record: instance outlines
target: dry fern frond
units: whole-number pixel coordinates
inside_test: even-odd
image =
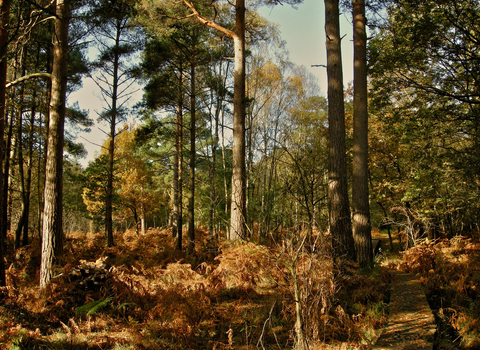
[[[60,322],[61,326],[64,331],[67,335],[71,335],[72,333],[70,329],[66,324],[61,321]]]

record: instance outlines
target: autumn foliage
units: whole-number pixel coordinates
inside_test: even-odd
[[[169,230],[149,229],[145,235],[137,235],[133,229],[123,234],[117,233],[117,246],[110,248],[104,248],[102,235],[75,233],[68,236],[65,258],[56,267],[53,279],[46,297],[37,288],[39,255],[36,243],[19,250],[9,260],[14,262],[7,271],[8,287],[1,290],[0,309],[0,345],[6,348],[36,349],[45,347],[53,349],[240,349],[291,347],[294,343],[295,301],[293,297],[293,271],[296,275],[301,297],[304,330],[314,349],[341,343],[357,346],[362,342],[368,342],[374,329],[380,327],[386,314],[373,315],[371,308],[383,300],[382,285],[388,281],[384,276],[370,277],[359,275],[355,268],[334,280],[329,254],[329,247],[318,232],[315,245],[301,250],[295,263],[293,259],[301,243],[291,239],[272,248],[252,243],[218,241],[214,246],[208,241],[208,234],[200,229],[196,233],[199,240],[195,253],[190,255],[174,250]],[[353,297],[345,295],[354,290]]]
[[[404,270],[421,274],[426,294],[431,307],[435,315],[438,329],[436,342],[441,349],[478,349],[480,345],[480,323],[478,319],[480,312],[480,269],[480,246],[475,239],[459,236],[452,239],[434,240],[427,241],[410,249],[403,254],[403,260],[399,266]]]

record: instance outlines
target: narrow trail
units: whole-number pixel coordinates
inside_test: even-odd
[[[420,279],[413,274],[404,272],[394,271],[393,276],[389,319],[387,325],[373,348],[375,350],[381,350],[385,349],[394,350],[431,350],[433,346],[433,340],[436,328],[434,316],[429,306],[425,295],[422,289]]]

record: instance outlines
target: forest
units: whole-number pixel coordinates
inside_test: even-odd
[[[0,0],[0,349],[372,349],[389,320],[389,306],[395,270],[417,274],[436,321],[433,349],[480,349],[480,3],[475,0],[324,0],[324,12],[317,15],[325,30],[326,61],[317,68],[327,70],[328,86],[321,90],[317,78],[305,67],[292,63],[278,27],[259,14],[262,7],[289,6],[293,12],[304,0]],[[102,111],[82,110],[71,96],[82,89],[85,79],[91,79],[101,92]],[[102,129],[101,151],[85,167],[79,161],[88,154],[80,134],[95,127]],[[353,46],[354,80],[344,86],[342,67],[342,41]],[[349,36],[340,35],[340,16],[349,19]],[[129,104],[134,94],[142,94],[139,103]]]

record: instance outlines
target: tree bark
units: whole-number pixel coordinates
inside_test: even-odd
[[[23,86],[20,93],[20,99],[18,108],[17,127],[17,153],[18,164],[19,180],[20,191],[21,211],[19,219],[15,230],[14,241],[14,250],[20,248],[21,244],[21,236],[25,218],[26,215],[29,215],[26,212],[26,196],[25,183],[24,168],[23,149],[23,145],[21,140],[23,139],[23,118],[22,113],[23,107],[24,91]]]
[[[352,190],[353,218],[353,232],[357,257],[359,263],[361,267],[365,268],[369,266],[373,263],[373,253],[372,249],[370,215],[368,176],[368,117],[367,84],[366,41],[367,41],[365,25],[366,20],[365,15],[365,0],[353,0],[354,45],[354,95],[353,118],[353,167]]]
[[[329,223],[333,250],[334,262],[338,267],[343,260],[355,261],[355,253],[350,214],[347,183],[346,151],[345,134],[345,116],[343,92],[343,77],[342,66],[338,0],[325,0],[326,16],[325,30],[326,34],[328,93],[329,150],[329,184],[328,188],[329,206]]]
[[[70,5],[68,0],[56,0],[55,30],[53,42],[54,46],[51,95],[49,113],[49,126],[48,147],[46,161],[45,205],[44,210],[43,231],[40,276],[40,289],[44,290],[52,278],[52,267],[55,259],[62,255],[63,249],[62,206],[62,191],[63,155],[65,110],[67,78],[68,32],[70,16]]]
[[[105,228],[107,239],[107,246],[111,247],[114,246],[113,225],[113,188],[114,166],[115,138],[116,134],[117,110],[119,71],[119,58],[120,54],[118,49],[120,46],[121,29],[117,25],[117,29],[115,41],[115,52],[112,77],[113,78],[112,87],[111,107],[109,144],[108,145],[108,167],[107,178],[106,201],[106,213]]]
[[[176,239],[176,250],[182,250],[182,236],[183,218],[182,191],[183,193],[182,184],[182,167],[183,131],[183,77],[182,62],[180,62],[178,102],[177,110],[176,141],[174,161],[174,172],[173,185],[174,189],[173,210],[173,219],[172,234]]]
[[[5,237],[8,230],[10,230],[11,216],[11,200],[12,196],[10,188],[11,188],[10,183],[12,177],[10,163],[12,156],[12,151],[15,147],[12,148],[13,138],[13,127],[15,119],[12,112],[10,112],[9,127],[7,133],[7,140],[4,152],[4,166],[3,173],[4,171],[3,188],[3,200],[2,207],[3,225],[1,235]]]
[[[4,151],[4,140],[5,120],[6,89],[5,87],[7,79],[7,56],[8,31],[7,29],[9,21],[11,0],[0,0],[0,170],[0,189],[4,189],[3,188],[4,174],[2,166],[5,152]],[[3,211],[5,206],[3,204],[5,199],[4,190],[0,191],[0,207],[2,211],[0,214],[0,287],[6,285],[4,258],[4,243],[5,237],[3,233],[5,228],[6,223],[4,219]]]
[[[232,182],[231,205],[231,217],[229,234],[229,238],[233,240],[241,238],[246,238],[246,185],[245,142],[245,116],[246,112],[245,89],[245,0],[236,0],[236,24],[235,35],[233,36],[234,46],[234,104],[233,127],[232,164]]]
[[[35,117],[37,109],[37,91],[34,89],[32,97],[32,102],[30,114],[29,137],[28,151],[27,170],[25,181],[26,192],[25,197],[25,207],[26,215],[24,219],[23,228],[22,245],[25,246],[28,244],[29,227],[30,219],[30,207],[31,197],[32,177],[33,157],[34,155],[33,150],[34,136],[35,138],[34,129]],[[36,57],[38,61],[38,56],[39,50]]]
[[[193,253],[195,246],[195,214],[194,210],[195,202],[195,172],[196,152],[196,148],[195,144],[196,140],[196,95],[195,88],[196,90],[195,59],[195,44],[192,45],[191,69],[190,113],[191,117],[190,134],[190,187],[188,209],[188,252]]]
[[[227,237],[231,240],[242,238],[246,238],[246,185],[245,144],[245,120],[246,110],[245,87],[245,0],[235,0],[236,18],[235,32],[221,26],[216,23],[201,16],[190,1],[184,0],[184,3],[191,9],[193,13],[200,22],[219,31],[232,38],[234,43],[234,102],[233,125],[232,166],[232,181],[230,229]]]

